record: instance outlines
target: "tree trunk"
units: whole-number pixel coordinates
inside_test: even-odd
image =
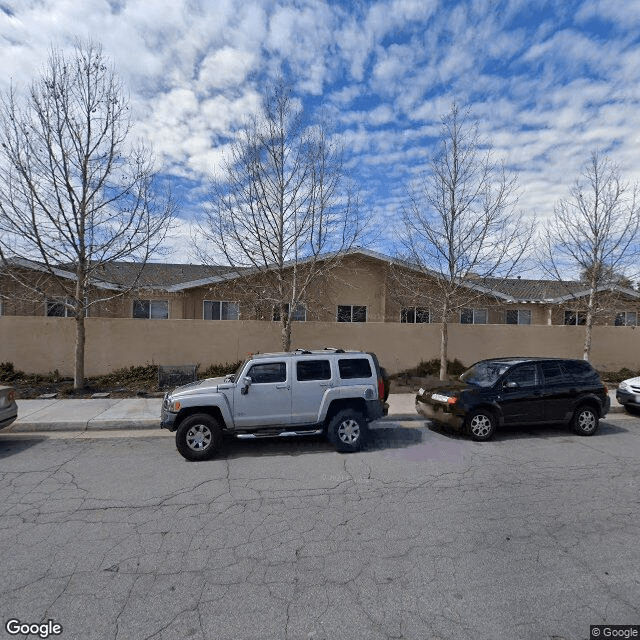
[[[585,330],[585,336],[583,352],[583,359],[589,362],[592,339],[592,330],[594,315],[594,311],[596,291],[595,286],[591,284],[587,312]]]
[[[281,342],[283,351],[287,352],[291,350],[291,321],[287,318],[287,314],[283,314],[282,318],[281,337]]]
[[[85,344],[85,326],[84,309],[82,309],[80,313],[76,312],[75,324],[76,328],[75,355],[74,368],[74,389],[78,390],[83,388],[85,384],[85,364],[84,360]]]
[[[439,376],[440,380],[445,380],[447,373],[447,363],[448,341],[448,326],[447,322],[444,317],[441,326],[441,333],[440,356],[440,371]]]

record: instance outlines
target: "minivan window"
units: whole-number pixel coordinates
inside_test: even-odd
[[[353,358],[351,359],[339,359],[338,363],[340,378],[342,379],[371,378],[372,373],[369,360],[365,358]]]
[[[296,365],[296,373],[298,381],[327,380],[331,379],[331,372],[329,360],[299,360]]]

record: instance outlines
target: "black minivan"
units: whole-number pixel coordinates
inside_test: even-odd
[[[595,434],[601,417],[605,416],[611,406],[608,391],[597,373],[589,363],[583,360],[552,358],[506,357],[479,361],[461,375],[459,381],[447,382],[428,390],[420,389],[416,397],[416,411],[431,421],[460,430],[466,430],[475,441],[486,441],[493,437],[497,427],[503,425],[570,424],[577,434],[586,436]]]

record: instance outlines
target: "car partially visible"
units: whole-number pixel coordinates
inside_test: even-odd
[[[591,436],[597,431],[600,419],[606,415],[610,406],[608,391],[595,370],[587,361],[556,358],[511,357],[490,359],[477,362],[456,381],[444,382],[429,389],[420,389],[416,399],[416,411],[434,423],[468,432],[475,441],[491,440],[497,428],[506,425],[569,424],[578,435]]]
[[[636,410],[640,410],[640,375],[639,377],[631,378],[620,382],[616,392],[616,399],[627,411]]]
[[[17,405],[15,401],[15,390],[9,386],[0,386],[0,429],[10,426],[17,419]]]

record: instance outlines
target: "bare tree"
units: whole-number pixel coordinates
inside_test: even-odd
[[[343,167],[341,150],[329,140],[326,124],[307,125],[299,104],[283,81],[279,81],[266,92],[262,108],[239,133],[221,170],[221,177],[214,181],[212,201],[199,227],[196,242],[199,258],[207,264],[228,265],[234,274],[242,276],[246,297],[260,302],[281,324],[281,343],[285,352],[291,348],[291,320],[297,309],[309,302],[313,291],[335,268],[345,254],[362,235],[363,226],[359,217],[358,202],[349,184]]]
[[[410,197],[402,212],[404,227],[400,240],[406,260],[418,267],[420,278],[409,286],[419,293],[424,303],[439,308],[434,320],[441,323],[440,378],[446,378],[448,343],[448,324],[456,313],[470,304],[473,296],[485,296],[488,290],[481,285],[484,278],[507,277],[524,256],[531,236],[532,225],[525,222],[523,214],[513,211],[517,205],[517,180],[502,164],[494,161],[490,145],[480,137],[477,123],[471,119],[468,111],[462,112],[455,103],[443,119],[437,151],[430,163],[430,170],[411,189]],[[398,292],[410,281],[396,278]],[[433,292],[429,291],[426,282],[431,283]]]
[[[76,332],[74,374],[74,388],[84,387],[85,317],[91,306],[125,292],[126,288],[95,296],[100,290],[92,286],[108,262],[129,259],[139,264],[138,275],[151,255],[164,240],[172,217],[171,197],[156,198],[152,155],[145,146],[131,147],[126,143],[131,127],[128,100],[115,71],[97,44],[77,42],[72,56],[53,48],[47,64],[22,99],[13,87],[2,97],[0,109],[0,261],[6,272],[23,286],[41,296],[45,293],[37,280],[25,274],[24,269],[10,268],[27,260],[37,261],[62,294],[58,301],[75,320]]]
[[[640,255],[640,208],[638,204],[638,186],[626,183],[622,180],[619,166],[597,152],[593,152],[590,159],[585,165],[581,175],[570,189],[568,198],[560,200],[554,208],[554,215],[546,224],[540,256],[543,267],[555,278],[561,281],[568,272],[577,273],[583,278],[588,289],[583,356],[585,360],[589,359],[592,340],[592,326],[600,309],[599,299],[603,290],[617,285],[623,286],[629,283],[629,276],[637,274]]]

